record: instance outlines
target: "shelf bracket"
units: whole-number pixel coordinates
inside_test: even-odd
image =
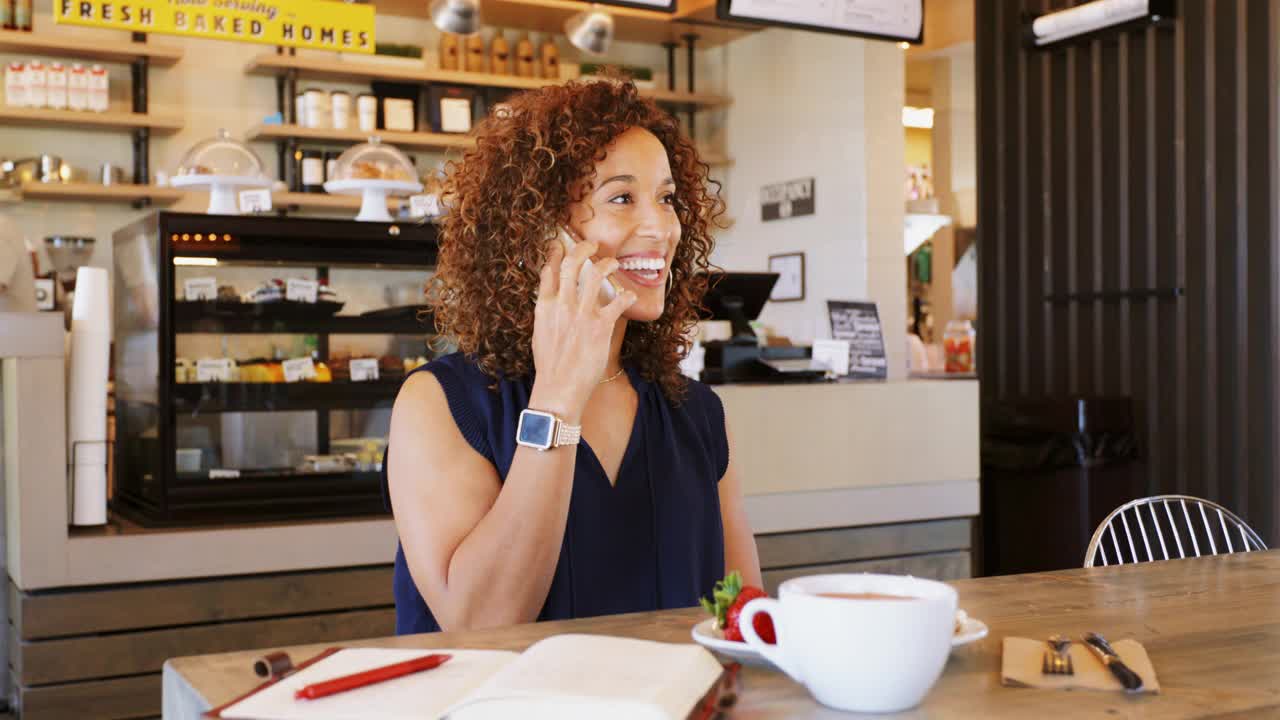
[[[149,157],[149,146],[150,130],[146,128],[135,128],[132,134],[133,166],[133,183],[138,184],[148,184],[150,180]],[[149,61],[145,56],[134,60],[131,66],[132,85],[131,90],[132,109],[134,113],[144,114],[148,112]]]
[[[696,34],[690,33],[682,36],[686,42],[687,56],[687,76],[688,92],[692,95],[695,91],[696,62],[695,53],[696,42],[700,36]],[[697,109],[696,105],[691,103],[688,108],[688,115],[689,135],[690,139],[696,142],[696,119]]]

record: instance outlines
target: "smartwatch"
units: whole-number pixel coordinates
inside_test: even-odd
[[[578,444],[581,436],[581,426],[569,425],[553,414],[533,409],[525,409],[521,413],[517,429],[516,440],[518,445],[534,448],[540,451],[544,451],[561,446]]]

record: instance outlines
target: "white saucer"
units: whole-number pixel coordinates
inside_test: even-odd
[[[722,631],[715,628],[715,618],[709,617],[693,626],[692,637],[694,641],[724,658],[746,665],[771,669],[776,669],[773,664],[762,656],[758,652],[745,642],[724,640]]]
[[[746,665],[771,669],[775,669],[772,663],[759,654],[754,648],[744,642],[724,640],[722,632],[714,627],[715,619],[709,617],[693,626],[691,633],[693,640],[704,647],[723,657]],[[971,617],[966,617],[952,639],[952,647],[959,647],[987,637],[989,630],[987,625],[981,621]]]

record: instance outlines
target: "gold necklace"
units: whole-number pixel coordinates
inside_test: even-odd
[[[598,384],[601,385],[606,384],[616,379],[622,375],[625,371],[625,369],[621,369],[609,378],[598,381]]]

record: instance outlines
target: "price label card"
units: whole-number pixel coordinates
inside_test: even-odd
[[[315,377],[315,369],[313,360],[308,357],[287,360],[282,363],[282,367],[286,383],[290,383],[304,381]]]
[[[242,473],[237,469],[210,469],[208,472],[209,479],[238,479]]]
[[[359,359],[352,359],[349,364],[351,382],[377,381],[379,377],[378,360],[374,358],[361,358]]]
[[[216,300],[217,296],[217,283],[215,277],[197,277],[184,280],[184,296],[187,301],[205,301]]]
[[[270,189],[266,188],[254,189],[244,190],[239,193],[239,202],[241,213],[254,213],[267,212],[272,209],[272,198]]]
[[[812,349],[812,356],[814,360],[827,366],[833,374],[840,376],[848,375],[849,369],[849,342],[844,340],[814,339]]]
[[[201,383],[210,382],[231,382],[234,365],[232,360],[228,358],[220,358],[218,359],[201,359],[197,361],[196,370],[196,381]]]
[[[318,285],[317,281],[295,278],[291,278],[286,281],[286,287],[285,300],[315,304],[317,301],[317,297]]]
[[[419,194],[410,197],[410,213],[411,217],[434,217],[440,215],[438,196],[434,194]]]

